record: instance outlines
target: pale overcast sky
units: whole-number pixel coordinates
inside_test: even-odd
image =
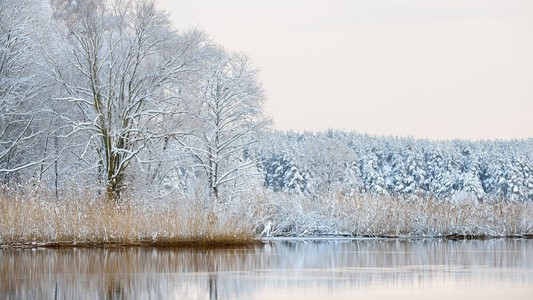
[[[533,137],[533,0],[321,0],[263,0],[199,0],[189,1],[159,0],[160,7],[169,12],[177,28],[183,29],[197,27],[205,31],[214,41],[228,49],[247,53],[262,71],[261,78],[267,94],[266,111],[273,118],[276,129],[320,131],[332,128],[382,135],[394,135],[438,139],[462,138],[467,139],[501,139]]]

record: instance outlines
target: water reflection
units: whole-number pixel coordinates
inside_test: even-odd
[[[304,296],[308,299],[372,297],[379,299],[403,297],[407,299],[426,298],[459,299],[476,298],[495,299],[512,295],[512,299],[529,299],[533,293],[533,240],[514,240],[477,241],[405,240],[305,241],[277,241],[259,247],[234,249],[166,249],[144,248],[84,249],[0,249],[0,299],[252,299],[291,299]]]

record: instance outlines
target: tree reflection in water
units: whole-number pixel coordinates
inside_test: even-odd
[[[329,295],[343,291],[351,293],[383,288],[392,290],[407,287],[412,290],[428,287],[435,290],[440,286],[453,284],[452,288],[479,289],[488,286],[497,288],[504,285],[511,285],[528,293],[533,292],[533,240],[446,241],[447,240],[410,240],[297,241],[277,242],[248,248],[210,249],[132,248],[15,249],[5,248],[0,250],[0,299],[167,299],[171,298],[188,299],[209,299],[260,298],[266,295],[281,296],[284,291],[303,291],[313,295],[314,291]],[[469,282],[480,283],[480,286],[469,286]]]
[[[217,284],[217,280],[216,275],[211,273],[210,275],[209,273],[209,298],[210,300],[214,300],[218,299]]]

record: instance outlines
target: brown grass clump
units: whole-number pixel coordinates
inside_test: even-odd
[[[140,245],[169,246],[206,246],[248,244],[254,242],[254,237],[246,220],[235,216],[214,205],[205,207],[196,201],[183,201],[175,200],[162,203],[146,203],[132,199],[125,200],[120,204],[92,198],[75,198],[63,200],[57,200],[44,194],[37,196],[25,195],[20,193],[4,193],[0,198],[0,244],[7,245],[81,246]]]

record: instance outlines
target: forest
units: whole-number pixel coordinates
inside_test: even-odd
[[[199,29],[175,29],[166,12],[159,9],[156,2],[147,0],[0,0],[0,176],[1,184],[0,243],[37,240],[41,241],[90,240],[92,235],[104,241],[156,240],[200,236],[235,236],[235,231],[250,236],[330,234],[355,235],[493,235],[497,236],[533,234],[533,139],[502,141],[437,141],[400,137],[384,137],[332,130],[320,133],[276,132],[263,108],[267,96],[261,85],[259,69],[247,55],[226,50]],[[30,225],[20,223],[29,218],[35,221]]]
[[[352,132],[330,131],[323,133],[311,133],[271,132],[254,150],[255,155],[262,158],[259,167],[264,180],[264,186],[276,191],[297,192],[309,195],[317,195],[334,191],[345,194],[368,193],[375,195],[391,195],[397,197],[419,197],[458,201],[473,199],[480,201],[502,201],[506,200],[533,201],[533,140],[493,141],[434,141],[409,138],[369,136]]]

